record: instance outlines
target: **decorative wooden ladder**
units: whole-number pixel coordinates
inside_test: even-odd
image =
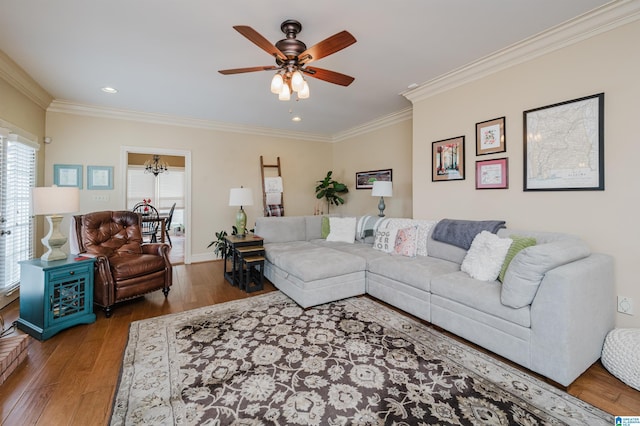
[[[277,164],[265,164],[263,156],[260,156],[261,177],[263,201],[264,216],[270,216],[273,214],[270,214],[267,203],[267,194],[265,184],[265,169],[276,169],[278,177],[282,177],[281,172],[281,166],[280,157],[277,157]],[[282,216],[284,216],[284,194],[282,194],[281,203],[282,212]],[[272,176],[272,173],[267,176],[268,177]]]

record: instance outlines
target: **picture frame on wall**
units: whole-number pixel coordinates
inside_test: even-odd
[[[508,158],[500,158],[496,159],[476,161],[476,189],[508,189]]]
[[[604,92],[593,95],[529,110],[523,112],[524,136],[524,191],[604,190]]]
[[[53,184],[60,187],[76,187],[82,190],[83,186],[83,165],[54,164],[53,169]]]
[[[113,166],[87,166],[87,189],[92,190],[113,190]]]
[[[432,142],[432,182],[459,180],[465,180],[465,135],[439,141]]]
[[[506,152],[506,135],[505,131],[506,125],[506,117],[501,117],[477,123],[476,124],[476,156],[498,153]]]
[[[373,181],[392,181],[392,169],[384,169],[382,170],[378,170],[362,172],[356,172],[356,189],[373,189]]]

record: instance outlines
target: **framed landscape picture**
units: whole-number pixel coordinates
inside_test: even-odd
[[[504,117],[494,119],[485,121],[476,124],[476,156],[505,152],[506,150],[506,145],[505,126],[506,118]]]
[[[594,190],[604,190],[604,93],[594,95],[530,110],[524,112],[524,191]]]
[[[440,181],[463,180],[465,177],[465,135],[434,142],[432,144],[432,182]]]
[[[476,161],[476,189],[504,189],[508,188],[508,158],[497,159],[480,161]]]
[[[380,170],[361,172],[356,172],[356,189],[373,189],[373,181],[392,181],[392,169],[383,169],[385,170]]]

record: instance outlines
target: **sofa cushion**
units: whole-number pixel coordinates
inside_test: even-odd
[[[416,245],[417,249],[416,254],[419,256],[428,256],[427,240],[430,233],[437,222],[434,220],[424,220],[405,218],[388,218],[379,223],[379,228],[383,229],[402,228],[413,226],[417,226],[418,230],[416,240]]]
[[[501,290],[500,282],[494,281],[480,281],[473,278],[461,271],[448,274],[436,276],[431,281],[431,293],[487,314],[496,317],[515,323],[524,327],[531,327],[530,314],[530,307],[528,306],[516,309],[503,305],[500,298]]]
[[[329,217],[330,226],[330,230],[329,234],[326,238],[327,241],[338,241],[352,243],[355,241],[356,224],[356,217]]]
[[[460,265],[463,261],[465,256],[466,256],[467,250],[450,244],[434,240],[432,236],[435,225],[430,231],[427,240],[427,248],[428,256],[449,261],[454,262]]]
[[[513,242],[511,238],[501,238],[491,232],[483,231],[475,236],[469,249],[461,265],[461,270],[467,273],[473,278],[484,281],[493,281],[497,278],[508,251]]]
[[[425,291],[430,291],[430,283],[433,277],[453,272],[459,270],[459,265],[454,263],[428,257],[418,257],[412,258],[401,256],[394,256],[386,255],[369,263],[368,268],[369,272],[386,277]]]
[[[265,255],[266,259],[273,264],[280,265],[280,257],[285,253],[293,251],[307,250],[307,249],[315,247],[311,242],[303,241],[290,241],[292,242],[274,243],[264,243]]]
[[[309,241],[315,239],[322,238],[322,220],[325,216],[315,215],[310,216],[304,216],[306,232],[306,240]]]
[[[330,225],[329,218],[328,216],[324,216],[322,217],[321,226],[321,238],[326,239],[330,232]]]
[[[277,266],[305,282],[313,281],[360,271],[366,270],[366,262],[364,258],[354,255],[324,247],[314,246],[303,250],[289,251],[281,253],[277,260]]]
[[[498,278],[499,282],[503,282],[506,271],[513,258],[518,253],[525,248],[536,244],[536,239],[532,237],[528,237],[516,235],[511,235],[508,237],[514,241],[510,246],[499,273]]]
[[[374,245],[373,243],[373,248],[384,253],[390,253],[394,251],[395,247],[395,242],[398,229],[396,228],[392,228],[390,229],[379,229],[376,231]]]
[[[534,298],[540,283],[548,271],[557,267],[589,256],[590,250],[586,243],[579,239],[569,238],[549,243],[526,247],[515,256],[507,269],[502,287],[501,298],[502,303],[513,308],[519,308],[531,304]]]
[[[289,217],[261,217],[256,219],[255,234],[263,238],[265,243],[271,243],[297,241],[302,241],[306,240],[306,225],[304,216],[293,216]]]

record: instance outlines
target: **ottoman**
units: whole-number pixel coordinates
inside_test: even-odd
[[[640,328],[619,328],[610,331],[605,340],[601,360],[604,367],[616,377],[628,385],[640,391]]]

